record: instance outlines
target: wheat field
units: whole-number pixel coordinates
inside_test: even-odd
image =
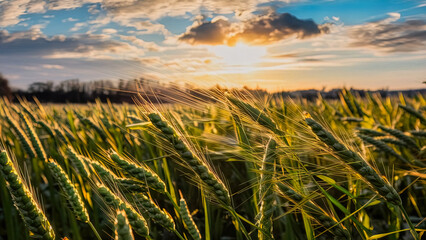
[[[314,101],[238,92],[211,91],[204,93],[213,101],[206,101],[182,92],[175,104],[152,104],[141,94],[135,98],[135,104],[90,103],[85,105],[50,105],[22,99],[14,105],[4,98],[0,103],[1,134],[0,175],[0,239],[14,240],[35,238],[80,240],[85,239],[222,239],[422,239],[426,230],[426,113],[426,98],[421,95],[414,96],[382,97],[376,94],[368,94],[362,98],[344,89],[340,94],[340,100],[326,100],[320,96]]]

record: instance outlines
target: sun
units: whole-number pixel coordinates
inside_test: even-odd
[[[209,51],[210,51],[220,58],[226,64],[232,66],[247,66],[254,65],[262,61],[262,57],[266,55],[266,48],[262,46],[251,46],[241,43],[239,43],[234,46],[226,46],[222,45],[218,46],[213,46],[209,47]]]

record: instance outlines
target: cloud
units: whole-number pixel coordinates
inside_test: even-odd
[[[103,29],[102,32],[102,33],[107,34],[113,34],[117,33],[117,30],[115,29],[109,28],[105,28],[107,29]]]
[[[31,40],[35,40],[44,36],[40,28],[31,28],[30,30],[26,31],[11,33],[11,35],[8,31],[4,30],[0,30],[0,44],[1,42],[0,49],[8,50],[6,49],[8,48],[4,48],[5,45],[10,44],[15,41],[18,40],[26,39]]]
[[[145,1],[112,0],[104,0],[102,3],[102,7],[117,17],[126,18],[139,18],[143,16],[152,20],[156,20],[165,16],[170,16],[174,17],[179,16],[184,16],[188,14],[199,14],[201,8],[208,12],[213,12],[217,14],[231,14],[237,11],[241,13],[244,12],[253,12],[259,4],[267,2],[266,0],[236,0],[232,1],[226,0],[206,0],[202,1],[198,0],[188,0],[184,1],[178,0],[167,0]],[[289,1],[280,1],[284,3]]]
[[[232,33],[231,24],[226,18],[215,18],[210,21],[206,22],[196,22],[188,28],[186,32],[179,37],[179,40],[186,42],[193,45],[201,44],[214,45],[218,45],[227,44],[229,37]]]
[[[147,42],[134,36],[123,36],[123,35],[119,37],[123,40],[131,42],[134,45],[139,46],[143,48],[153,52],[157,52],[161,50],[161,47],[156,44],[157,43],[151,42]]]
[[[5,27],[17,24],[21,22],[20,16],[26,13],[40,13],[44,12],[44,7],[39,6],[45,2],[43,1],[34,1],[32,4],[30,0],[6,0],[0,2],[0,27]]]
[[[329,25],[318,25],[312,20],[302,20],[288,13],[276,14],[278,13],[270,13],[266,15],[256,16],[250,19],[241,22],[233,23],[229,22],[226,18],[220,17],[215,18],[210,21],[198,21],[188,28],[185,33],[180,36],[178,40],[194,45],[200,44],[217,45],[227,44],[232,46],[241,41],[253,45],[267,45],[272,44],[281,40],[295,36],[300,39],[311,37],[329,32]]]
[[[50,0],[48,1],[47,2],[47,8],[50,10],[57,10],[72,9],[77,8],[89,3],[98,3],[102,1],[103,0]]]
[[[78,31],[82,28],[88,25],[87,24],[86,22],[77,22],[79,23],[75,23],[75,24],[69,31],[73,32]]]
[[[93,4],[89,6],[89,12],[93,14],[99,13],[99,10],[95,4],[99,4],[99,7],[108,12],[109,15],[116,19],[143,19],[157,20],[162,17],[169,16],[173,17],[180,16],[185,16],[189,17],[189,14],[195,15],[200,13],[201,9],[206,12],[213,12],[217,14],[230,14],[234,13],[238,16],[243,17],[248,16],[248,14],[258,9],[261,4],[269,1],[266,0],[236,0],[232,1],[226,0],[187,0],[183,1],[179,0],[157,0],[153,1],[135,0],[2,0],[0,3],[0,28],[17,24],[21,21],[20,16],[30,13],[43,13],[49,10],[65,10],[79,8],[86,4]],[[293,2],[298,0],[279,0],[275,2]]]
[[[112,40],[107,35],[97,34],[83,34],[71,37],[67,37],[59,35],[52,37],[47,37],[38,29],[32,29],[28,31],[12,33],[8,33],[6,30],[0,31],[0,54],[3,56],[22,56],[38,58],[53,59],[81,58],[82,60],[86,59],[136,59],[144,56],[144,50],[140,47],[123,42]]]
[[[61,22],[74,22],[80,20],[78,19],[77,19],[70,17],[66,19],[61,20],[63,21]]]
[[[0,2],[0,27],[5,27],[15,25],[19,23],[23,20],[20,16],[31,13],[43,13],[49,10],[56,10],[71,9],[80,7],[88,3],[97,3],[102,1],[100,0],[42,0],[4,0]]]
[[[162,33],[163,35],[167,35],[171,33],[165,28],[164,24],[154,23],[150,21],[132,21],[130,22],[122,22],[122,24],[127,26],[131,26],[137,29],[139,31],[136,33],[141,34],[145,34]]]
[[[351,47],[363,47],[373,49],[380,52],[390,53],[399,52],[411,52],[424,50],[426,46],[426,20],[411,20],[395,22],[400,19],[400,13],[389,13],[389,17],[385,19],[356,26],[349,28],[348,35],[352,40],[350,44]]]
[[[65,68],[61,65],[49,64],[43,64],[42,67],[46,69],[55,69],[60,70]]]

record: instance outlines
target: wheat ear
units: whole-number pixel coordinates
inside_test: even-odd
[[[134,240],[134,235],[133,237],[132,229],[127,218],[125,211],[121,210],[117,210],[117,214],[114,226],[115,230],[115,240]]]
[[[25,151],[26,151],[30,158],[35,158],[36,154],[34,149],[30,141],[25,133],[21,128],[17,122],[7,113],[6,112],[6,117],[5,115],[6,120],[9,124],[14,130]]]
[[[398,139],[406,143],[408,147],[409,147],[417,151],[421,150],[420,149],[415,141],[410,137],[406,135],[401,131],[396,129],[388,128],[381,125],[379,125],[379,128],[384,131],[392,135]]]
[[[87,178],[90,176],[90,172],[89,172],[87,167],[85,164],[86,161],[84,156],[82,156],[76,153],[71,147],[67,147],[66,152],[67,157],[76,168],[77,172],[84,177]]]
[[[305,118],[306,123],[310,126],[312,130],[317,136],[321,141],[331,148],[338,157],[352,168],[356,172],[366,180],[384,199],[393,204],[398,206],[403,213],[406,220],[410,227],[410,231],[415,239],[420,239],[407,213],[402,205],[402,201],[399,195],[395,189],[383,178],[358,154],[352,151],[347,148],[334,137],[331,133],[324,129],[324,127],[317,122],[311,118]]]
[[[19,113],[20,117],[24,120],[24,124],[26,128],[27,132],[28,136],[29,135],[33,148],[34,146],[35,152],[36,152],[39,159],[45,161],[47,160],[47,156],[41,143],[34,129],[32,122],[30,122],[28,118],[22,113]]]
[[[203,238],[202,237],[191,215],[185,200],[181,195],[180,203],[180,207],[179,211],[185,226],[193,239],[196,240],[200,240]]]
[[[135,197],[135,201],[138,205],[138,207],[142,208],[153,221],[170,230],[173,231],[175,227],[174,221],[173,220],[168,213],[162,210],[149,198],[145,195],[140,193],[134,195]]]
[[[275,167],[277,155],[276,150],[276,142],[272,139],[267,143],[265,154],[263,158],[260,178],[259,189],[259,198],[260,202],[259,217],[258,226],[264,231],[259,231],[258,234],[259,240],[269,239],[273,239],[272,231],[273,225],[272,219],[273,213],[275,209],[274,202],[275,195],[273,189],[273,175],[275,171]]]
[[[77,116],[80,121],[84,124],[87,125],[92,128],[100,135],[102,139],[106,139],[107,137],[107,136],[103,130],[90,119],[83,116],[76,112],[74,112]]]
[[[399,104],[399,107],[403,109],[403,110],[419,119],[422,124],[426,125],[426,119],[420,112],[409,106],[406,106]]]
[[[407,147],[407,144],[404,142],[393,137],[381,137],[376,139],[386,143],[392,144],[396,146],[403,147]]]
[[[88,213],[86,208],[77,190],[72,183],[65,172],[53,159],[49,159],[48,166],[53,176],[60,186],[60,187],[64,193],[66,198],[70,205],[73,212],[77,219],[88,224],[94,232],[98,240],[102,240],[99,234],[90,221]]]
[[[77,190],[69,179],[67,175],[59,165],[55,163],[53,159],[49,159],[48,166],[52,174],[56,181],[60,186],[64,193],[77,219],[83,222],[87,223],[89,220],[89,216],[82,200]]]
[[[140,166],[130,162],[120,157],[118,154],[111,150],[110,153],[110,157],[120,168],[124,170],[126,176],[132,177],[142,182],[146,183],[147,186],[153,189],[162,193],[166,192],[166,188],[165,184],[157,174],[151,170],[146,167]]]
[[[45,240],[54,240],[55,236],[54,232],[49,222],[44,214],[37,204],[33,197],[27,188],[22,182],[12,162],[5,151],[0,152],[0,164],[1,172],[3,176],[7,183],[8,188],[15,206],[20,214],[26,226],[31,233],[33,237],[38,238]]]
[[[147,224],[145,220],[133,207],[128,204],[124,202],[117,196],[104,186],[99,186],[98,191],[101,196],[105,201],[107,205],[113,206],[116,209],[122,210],[126,212],[129,222],[132,227],[133,230],[138,234],[144,237],[148,237],[149,235],[149,230]]]
[[[144,193],[148,191],[148,190],[146,186],[141,184],[141,182],[130,179],[117,177],[116,175],[107,168],[101,164],[97,162],[86,159],[86,160],[92,167],[95,173],[105,182],[116,184],[120,187],[124,188],[126,191],[131,192],[142,192]]]
[[[374,137],[381,137],[386,136],[386,134],[382,132],[377,131],[377,130],[366,128],[355,128],[358,132],[364,135],[366,135]]]
[[[225,97],[241,111],[251,118],[254,121],[258,123],[268,129],[272,130],[273,132],[277,132],[278,130],[277,126],[273,120],[271,119],[265,114],[258,109],[249,104],[242,101],[237,98],[236,98],[229,95]]]
[[[39,120],[38,122],[37,120],[37,124],[38,124],[44,129],[47,134],[49,134],[53,139],[55,135],[53,131],[49,125],[44,121],[43,120]]]
[[[414,131],[410,131],[410,134],[413,136],[420,138],[426,138],[426,131],[424,130],[412,130]]]
[[[148,114],[148,116],[153,125],[161,131],[164,135],[166,139],[170,142],[181,158],[185,160],[188,164],[198,175],[201,179],[213,192],[218,199],[227,205],[230,205],[230,197],[229,192],[226,188],[224,184],[219,179],[209,168],[205,163],[189,150],[188,146],[182,141],[176,133],[175,130],[168,125],[167,122],[163,121],[159,115],[155,113]]]
[[[402,204],[400,197],[394,188],[386,181],[358,154],[352,151],[347,148],[341,143],[329,132],[321,125],[317,122],[311,118],[306,118],[305,120],[307,124],[311,127],[312,131],[317,135],[320,140],[332,149],[333,149],[335,154],[345,163],[361,176],[365,178],[373,187],[378,193],[388,201],[398,206]]]

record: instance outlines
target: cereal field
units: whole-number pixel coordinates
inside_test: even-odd
[[[214,92],[207,93],[215,101],[202,101],[195,96],[186,96],[186,100],[173,104],[151,104],[141,96],[135,99],[136,105],[118,105],[97,102],[85,105],[47,105],[34,101],[21,100],[19,104],[12,104],[5,100],[0,103],[1,142],[0,167],[0,239],[14,240],[31,238],[46,239],[208,239],[422,239],[426,226],[426,113],[426,96],[404,97],[383,97],[371,93],[362,98],[343,89],[338,100],[327,100],[320,97],[312,102],[303,100],[245,94]]]

